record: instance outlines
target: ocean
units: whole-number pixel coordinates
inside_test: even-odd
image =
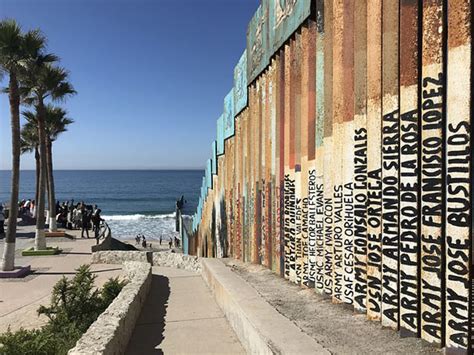
[[[150,239],[158,239],[162,235],[164,239],[175,236],[175,202],[182,194],[187,202],[184,209],[184,214],[193,214],[197,207],[202,178],[204,172],[200,170],[106,170],[102,171],[94,170],[56,170],[55,175],[55,181],[56,199],[62,202],[74,199],[75,203],[83,201],[88,204],[97,204],[102,211],[103,217],[111,228],[113,237],[124,239],[133,238],[138,234],[143,234]],[[20,199],[34,199],[35,191],[35,171],[25,170],[21,172],[20,187]],[[0,171],[0,203],[8,203],[10,190],[10,171]]]

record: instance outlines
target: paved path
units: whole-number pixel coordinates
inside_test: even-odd
[[[201,276],[188,271],[170,268],[158,267],[153,267],[153,277],[151,289],[125,354],[244,354],[245,352]]]
[[[51,293],[53,287],[62,276],[73,277],[78,266],[91,263],[91,245],[96,244],[94,239],[85,239],[47,238],[47,245],[52,246],[58,246],[63,249],[64,253],[56,256],[45,256],[25,257],[21,256],[21,250],[34,245],[34,226],[18,227],[15,265],[31,265],[33,273],[23,279],[0,279],[0,333],[5,332],[10,325],[11,330],[16,330],[22,327],[29,329],[40,327],[47,321],[45,316],[38,317],[37,310],[40,305],[49,305]],[[121,275],[121,265],[92,264],[91,269],[97,274],[96,285],[100,286],[111,277]],[[4,240],[0,240],[0,253],[3,253]],[[81,237],[79,231],[69,231],[68,233]]]

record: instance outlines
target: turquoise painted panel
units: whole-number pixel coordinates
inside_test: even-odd
[[[235,126],[234,103],[234,97],[233,88],[227,95],[224,100],[224,139],[226,139],[234,135],[235,131]]]
[[[211,178],[212,180],[212,175],[216,175],[217,173],[217,141],[213,141],[212,145],[211,146],[212,152],[212,156],[211,163],[212,161],[211,170],[211,174],[212,172]]]
[[[263,0],[263,6],[268,7],[269,19],[269,35],[270,49],[272,53],[275,53],[298,28],[309,16],[311,11],[311,0]]]
[[[221,115],[217,121],[217,154],[218,156],[224,154],[224,115]]]
[[[248,102],[247,74],[247,51],[245,50],[240,59],[234,70],[234,115],[236,116],[247,106]]]
[[[255,78],[268,66],[270,57],[269,49],[268,26],[268,6],[263,5],[261,4],[248,25],[247,34],[247,76],[248,84],[252,83]]]
[[[212,189],[213,188],[212,183],[212,159],[208,159],[206,167],[206,185],[208,189]],[[207,194],[206,195],[207,197]]]

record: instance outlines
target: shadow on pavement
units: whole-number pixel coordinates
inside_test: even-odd
[[[164,354],[160,346],[164,338],[165,319],[170,292],[169,281],[167,277],[160,275],[152,275],[152,282],[149,294],[144,304],[126,351],[125,354]]]

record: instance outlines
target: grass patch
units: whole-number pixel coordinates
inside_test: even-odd
[[[35,250],[32,246],[31,248],[23,250],[22,252],[22,256],[47,256],[56,255],[60,254],[63,251],[57,247],[48,247],[45,249],[39,250]]]

